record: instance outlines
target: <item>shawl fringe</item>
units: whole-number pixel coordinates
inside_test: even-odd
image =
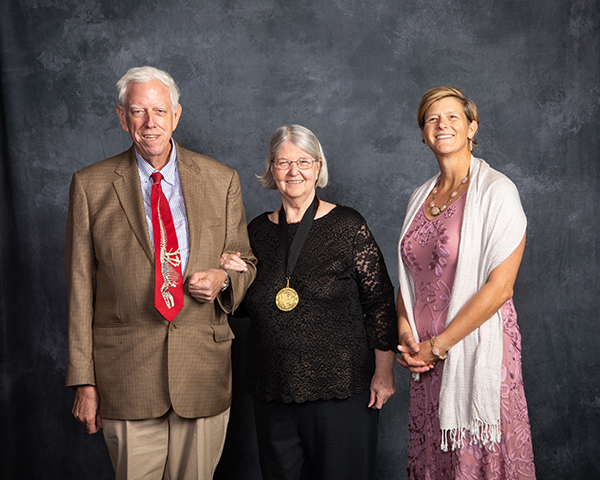
[[[469,428],[464,427],[460,428],[442,429],[441,451],[448,452],[448,441],[450,438],[451,450],[454,451],[463,447],[465,442],[467,431],[470,435],[470,445],[490,445],[490,450],[495,452],[495,446],[501,442],[501,434],[500,421],[495,424],[487,424],[480,420],[474,419]]]

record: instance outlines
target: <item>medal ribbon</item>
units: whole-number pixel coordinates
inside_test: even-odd
[[[298,259],[300,252],[307,237],[315,216],[318,209],[319,201],[315,194],[314,200],[304,214],[290,248],[288,238],[288,228],[286,219],[285,210],[282,206],[279,212],[279,227],[280,249],[282,257],[285,274],[288,281],[291,276]]]

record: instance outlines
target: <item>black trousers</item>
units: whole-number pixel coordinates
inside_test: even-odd
[[[254,398],[254,408],[261,468],[264,480],[375,480],[376,466],[377,434],[379,411],[367,408],[370,392],[368,392],[343,400],[338,399],[310,401],[303,403],[264,402]]]

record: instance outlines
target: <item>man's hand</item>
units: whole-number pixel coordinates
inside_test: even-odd
[[[200,303],[212,303],[220,291],[226,280],[226,274],[224,270],[219,268],[220,269],[210,269],[205,271],[193,273],[190,278],[188,288],[190,294]]]
[[[96,387],[89,385],[77,386],[72,412],[78,422],[86,428],[87,433],[92,434],[96,433],[103,428],[102,419],[99,413],[100,399]]]

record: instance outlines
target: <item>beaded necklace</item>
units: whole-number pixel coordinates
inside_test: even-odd
[[[432,200],[429,205],[431,209],[431,216],[436,217],[439,215],[444,211],[445,211],[450,201],[457,196],[459,190],[463,185],[467,183],[469,179],[469,175],[468,175],[462,179],[458,186],[445,203],[441,207],[435,206],[435,201],[437,193],[437,188],[441,180],[441,175],[438,180],[432,192],[433,196],[432,195]]]

